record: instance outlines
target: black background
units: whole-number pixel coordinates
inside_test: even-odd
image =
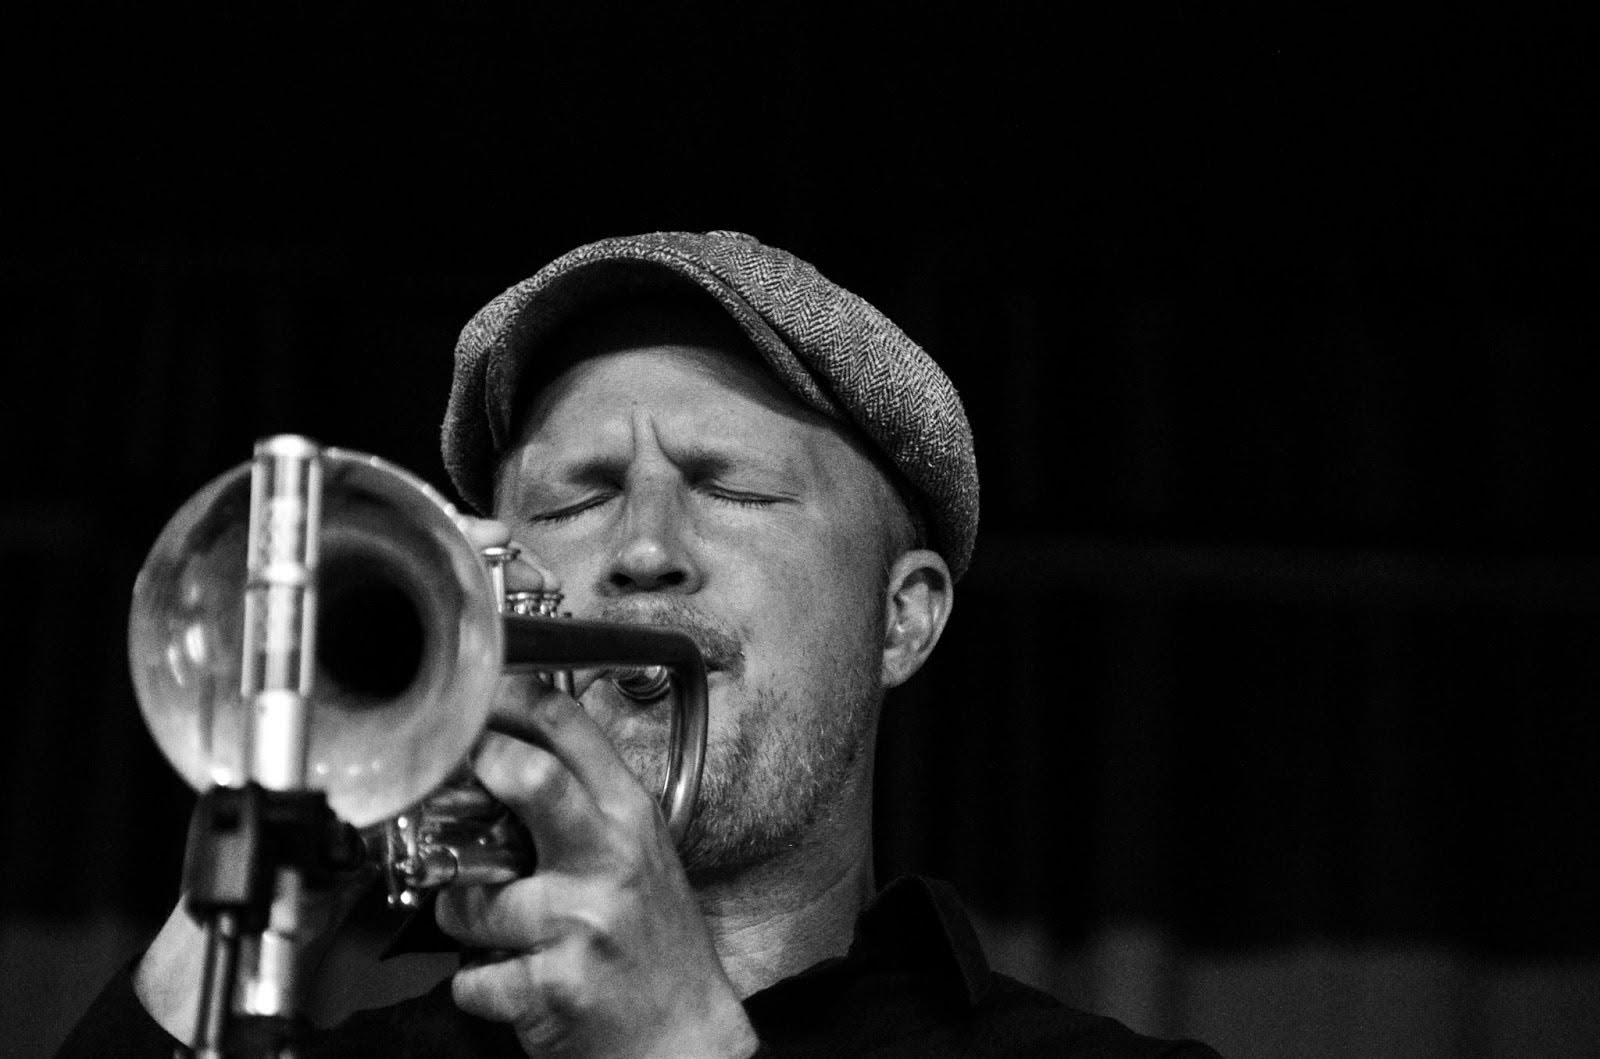
[[[339,3],[187,12],[79,5],[14,19],[6,36],[1,337],[7,364],[4,629],[13,721],[2,759],[8,869],[0,895],[12,919],[70,920],[110,910],[153,925],[170,904],[188,795],[147,745],[124,674],[125,597],[148,542],[180,502],[267,432],[289,429],[390,457],[444,484],[435,443],[455,331],[487,299],[572,245],[633,230],[734,228],[795,251],[885,310],[948,367],[974,419],[986,492],[979,549],[944,650],[890,713],[882,754],[880,867],[952,876],[987,915],[1024,918],[1069,945],[1107,921],[1152,921],[1191,943],[1240,949],[1310,937],[1441,944],[1501,958],[1543,960],[1600,955],[1595,642],[1600,620],[1594,427],[1597,255],[1594,41],[1578,21],[1540,25],[1203,14],[1193,5],[1088,16],[1034,8],[434,4],[407,10]]]

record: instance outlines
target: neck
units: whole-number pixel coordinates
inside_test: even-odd
[[[823,815],[806,839],[780,855],[724,880],[697,887],[697,896],[727,974],[742,999],[825,959],[845,955],[853,938],[856,919],[874,891],[869,792],[871,783],[870,767],[857,774],[841,806]]]
[[[793,863],[770,862],[736,880],[700,890],[698,898],[726,972],[742,999],[823,960],[845,954],[852,940],[856,918],[873,892],[870,856],[841,868],[827,877],[797,878]]]

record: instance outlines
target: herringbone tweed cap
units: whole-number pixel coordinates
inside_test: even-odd
[[[827,279],[809,263],[739,232],[657,233],[603,240],[569,252],[490,302],[464,327],[457,345],[453,385],[442,430],[444,462],[463,498],[484,512],[492,507],[493,477],[498,454],[513,442],[519,389],[549,382],[538,361],[541,343],[561,322],[590,304],[624,293],[692,283],[712,296],[733,316],[775,375],[807,406],[855,426],[901,475],[936,548],[959,578],[969,565],[978,523],[979,487],[971,430],[959,397],[949,378],[922,349],[870,303]]]

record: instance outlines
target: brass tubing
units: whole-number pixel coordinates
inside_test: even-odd
[[[708,721],[707,680],[703,658],[693,639],[684,633],[664,627],[594,622],[579,619],[507,614],[503,616],[505,667],[512,670],[612,669],[664,665],[671,670],[676,692],[669,733],[668,785],[661,793],[662,806],[673,842],[681,842],[689,826],[699,789]],[[487,727],[514,735],[522,734],[516,720],[491,714]]]

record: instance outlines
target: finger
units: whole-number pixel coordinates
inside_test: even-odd
[[[480,552],[492,548],[515,548],[518,557],[506,567],[507,588],[519,590],[542,591],[560,591],[559,578],[545,566],[531,550],[512,540],[510,528],[503,521],[458,515],[458,523],[475,549]]]
[[[656,822],[655,804],[594,719],[572,697],[556,692],[525,697],[520,701],[498,700],[488,723],[491,731],[507,733],[548,749],[590,795],[598,809],[612,820],[641,827]]]
[[[569,769],[550,751],[520,738],[490,732],[483,740],[473,760],[474,770],[482,784],[520,819],[532,836],[541,868],[559,865],[570,858],[573,852],[599,843],[604,822],[595,800]]]
[[[512,542],[510,546],[517,549],[517,557],[505,567],[506,587],[511,590],[561,592],[561,583],[555,573],[541,563],[536,555],[528,549]]]
[[[480,551],[492,547],[503,547],[511,543],[511,532],[506,524],[497,520],[464,515],[458,515],[458,524],[476,550]]]
[[[582,972],[579,960],[569,958],[561,951],[522,955],[509,959],[463,967],[452,979],[452,996],[457,1006],[469,1015],[516,1026],[520,1041],[541,1053],[544,1046],[554,1046],[566,1036],[579,1012],[587,1008],[594,985]]]
[[[569,911],[594,904],[593,882],[542,865],[535,875],[501,885],[454,887],[441,891],[435,903],[435,918],[440,929],[470,949],[486,952],[537,952],[549,948],[565,936],[591,931],[589,925]]]

